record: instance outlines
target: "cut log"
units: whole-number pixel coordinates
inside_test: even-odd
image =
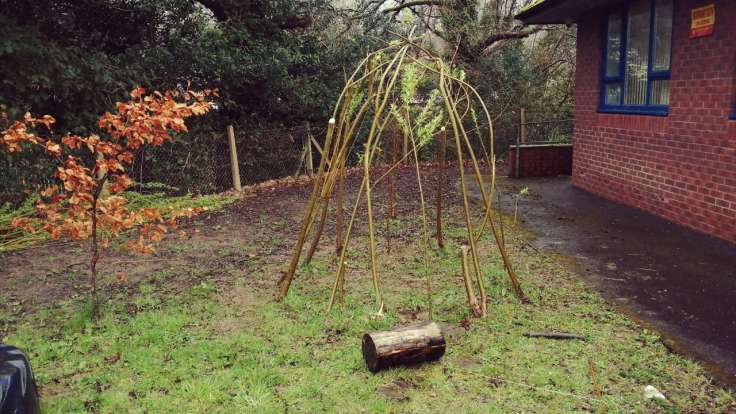
[[[363,356],[370,371],[374,373],[391,366],[415,364],[439,359],[445,353],[445,340],[440,327],[432,321],[400,327],[389,331],[367,333],[363,336],[362,345]]]

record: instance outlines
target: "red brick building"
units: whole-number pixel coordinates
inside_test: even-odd
[[[648,211],[671,221],[736,243],[736,63],[736,0],[538,0],[517,17],[529,24],[577,23],[578,32],[573,169],[573,185],[610,199]]]

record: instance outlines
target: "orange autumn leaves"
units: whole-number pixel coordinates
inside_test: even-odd
[[[101,246],[106,246],[111,238],[137,226],[139,233],[126,244],[131,251],[152,252],[154,242],[160,241],[169,230],[175,228],[178,218],[192,216],[202,210],[192,208],[179,210],[146,208],[131,212],[126,206],[126,198],[121,194],[134,183],[125,171],[133,162],[137,150],[145,146],[159,146],[174,139],[172,134],[188,132],[185,121],[189,117],[203,115],[213,108],[207,97],[216,95],[216,91],[190,92],[145,93],[143,88],[132,90],[130,102],[117,103],[115,112],[107,112],[99,118],[100,135],[94,134],[85,137],[69,134],[58,140],[50,135],[55,119],[48,115],[37,118],[27,113],[23,119],[10,123],[3,113],[3,119],[8,127],[0,133],[0,147],[11,153],[20,152],[33,147],[40,147],[58,163],[54,173],[57,184],[48,187],[40,193],[41,197],[36,205],[37,217],[15,219],[12,225],[30,232],[45,231],[54,239],[66,238],[80,240],[92,237],[96,230]],[[38,135],[37,131],[50,132],[45,136]]]
[[[21,144],[25,142],[36,144],[40,144],[39,138],[27,129],[30,127],[35,127],[39,125],[44,125],[48,130],[56,120],[48,114],[40,118],[33,118],[30,113],[26,113],[23,120],[13,122],[7,129],[2,132],[2,140],[0,143],[4,145],[7,151],[11,153],[15,152],[19,152],[23,150]],[[59,149],[57,144],[50,142],[43,146],[51,149],[50,153],[53,154]],[[1,119],[7,123],[7,116],[3,113]]]

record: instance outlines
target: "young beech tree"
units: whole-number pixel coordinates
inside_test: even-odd
[[[127,210],[124,192],[134,183],[125,171],[133,162],[136,152],[147,146],[159,146],[173,139],[172,134],[187,132],[185,118],[206,114],[213,106],[206,98],[216,93],[212,91],[196,92],[187,91],[145,94],[144,88],[131,91],[131,101],[117,104],[114,113],[107,112],[98,120],[101,133],[84,137],[68,134],[58,139],[50,132],[55,119],[48,115],[37,118],[27,113],[23,119],[11,123],[3,113],[3,118],[6,128],[0,135],[0,147],[11,153],[25,151],[37,146],[57,164],[52,185],[42,191],[36,205],[37,217],[17,219],[11,225],[30,232],[45,231],[54,239],[90,240],[90,260],[89,264],[93,318],[99,319],[99,307],[97,287],[97,264],[101,249],[107,247],[110,240],[125,231],[137,227],[140,232],[126,243],[128,250],[144,253],[154,252],[153,243],[161,240],[169,228],[175,228],[177,219],[199,213],[198,209],[185,209],[181,210],[144,208],[137,211]],[[44,137],[37,133],[43,130],[49,133]]]

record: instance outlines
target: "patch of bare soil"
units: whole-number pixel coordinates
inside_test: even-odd
[[[456,364],[460,367],[466,370],[473,371],[478,369],[483,366],[483,361],[476,357],[468,356],[464,356],[457,359]]]
[[[226,293],[224,300],[247,301],[270,297],[285,265],[290,260],[295,239],[301,226],[303,211],[313,186],[303,180],[287,186],[267,186],[244,195],[241,199],[220,211],[195,217],[182,225],[185,236],[171,234],[160,243],[155,254],[143,256],[125,253],[120,247],[111,246],[103,256],[98,265],[102,298],[118,293],[125,292],[132,296],[140,284],[151,284],[166,292],[173,294],[205,281],[213,283]],[[0,314],[12,316],[0,324],[0,337],[11,329],[9,321],[55,304],[59,301],[86,295],[88,291],[88,247],[86,243],[48,242],[23,250],[0,255]],[[374,183],[374,208],[379,240],[379,253],[383,254],[393,247],[394,253],[402,250],[403,241],[417,237],[421,231],[420,222],[398,235],[389,227],[387,199],[388,178]],[[417,218],[420,210],[420,195],[414,167],[409,166],[396,169],[397,211],[399,217]],[[437,168],[429,163],[421,171],[428,213],[432,218],[436,187]],[[345,215],[349,216],[363,177],[361,170],[352,170],[346,178]],[[334,252],[335,214],[329,214],[318,255]],[[365,210],[360,208],[353,233],[355,237],[365,236],[367,232]],[[444,194],[445,205],[457,204],[459,200],[454,185],[446,184]],[[446,183],[452,183],[457,175],[456,168],[448,168]],[[401,252],[403,260],[415,260],[419,252]],[[374,178],[384,175],[385,168],[377,167],[373,173]],[[257,272],[258,278],[248,277]],[[243,289],[233,289],[237,284]]]
[[[402,378],[398,378],[390,383],[378,387],[378,392],[387,398],[394,401],[403,402],[410,401],[407,392],[417,387],[415,380]]]
[[[294,233],[301,214],[301,207],[308,196],[308,189],[303,186],[286,188],[281,191],[251,194],[220,211],[195,217],[180,226],[187,236],[171,234],[160,243],[154,255],[132,255],[113,245],[107,250],[98,264],[102,297],[110,296],[121,291],[134,292],[136,286],[142,283],[154,284],[167,292],[175,293],[204,281],[213,282],[220,287],[231,286],[237,279],[247,277],[253,269],[264,263],[280,259],[291,248],[288,239],[279,236]],[[24,250],[0,255],[0,260],[3,264],[0,280],[0,314],[18,317],[62,300],[86,295],[88,288],[87,244],[63,242],[49,242]],[[262,281],[264,286],[272,286],[277,278]],[[0,323],[0,337],[10,328]]]

